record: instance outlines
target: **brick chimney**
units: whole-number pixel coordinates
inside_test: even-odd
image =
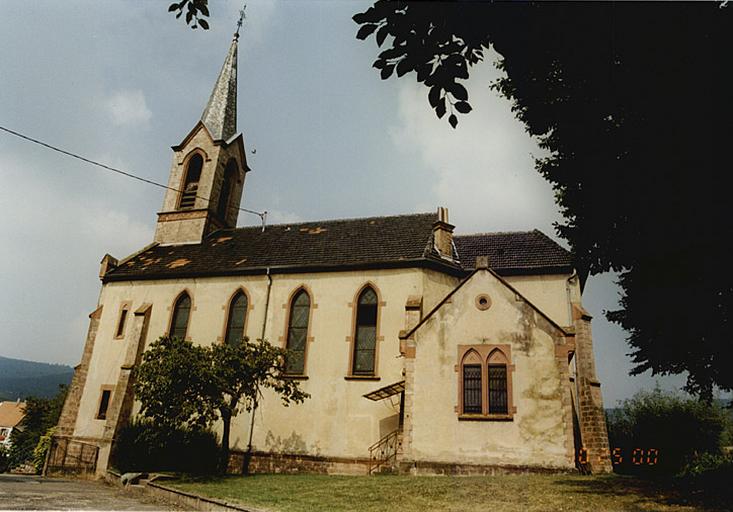
[[[437,207],[438,220],[433,224],[433,231],[434,245],[440,256],[446,259],[453,260],[453,232],[454,226],[448,222],[448,209],[444,207]]]

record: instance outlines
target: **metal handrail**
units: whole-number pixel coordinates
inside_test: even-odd
[[[401,434],[401,429],[397,429],[389,433],[384,436],[378,441],[369,447],[370,456],[369,463],[368,474],[372,474],[376,470],[386,465],[393,465],[396,459],[399,448],[399,438]]]

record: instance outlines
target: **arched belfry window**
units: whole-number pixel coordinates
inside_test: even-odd
[[[368,285],[360,294],[357,301],[356,323],[355,327],[353,352],[352,373],[355,375],[374,375],[375,371],[375,366],[377,331],[378,299],[377,294],[373,288]]]
[[[196,153],[189,160],[186,168],[185,179],[181,188],[181,194],[179,204],[179,209],[191,209],[194,207],[203,165],[203,158],[200,154]]]
[[[508,414],[508,390],[507,367],[507,360],[505,355],[499,349],[495,349],[489,356],[488,361],[488,400],[489,414]]]
[[[174,305],[169,332],[169,336],[173,338],[177,338],[182,340],[186,338],[191,308],[191,299],[187,292],[183,292],[177,299]]]
[[[305,358],[307,343],[309,318],[311,301],[309,295],[304,289],[300,289],[293,297],[291,301],[289,315],[286,347],[287,351],[286,362],[286,370],[288,374],[297,375],[303,375],[305,367]]]
[[[225,169],[217,207],[217,213],[221,219],[226,220],[228,216],[232,195],[233,189],[237,179],[237,161],[232,157],[228,162]]]
[[[225,337],[225,343],[229,345],[237,345],[241,343],[244,336],[246,316],[248,307],[248,302],[246,294],[240,290],[235,294],[230,302],[227,319],[227,323]]]

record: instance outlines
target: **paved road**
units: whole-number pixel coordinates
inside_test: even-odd
[[[89,481],[54,478],[44,478],[35,476],[0,474],[0,510],[94,510],[111,511],[115,510],[126,511],[132,510],[149,511],[182,510],[169,504],[157,501],[142,492],[124,490],[99,481]]]

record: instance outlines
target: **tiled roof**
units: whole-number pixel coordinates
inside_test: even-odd
[[[572,258],[570,252],[562,247],[539,230],[520,232],[502,232],[453,236],[462,267],[472,269],[478,256],[489,256],[489,266],[499,274],[567,272],[572,272]]]
[[[25,402],[0,402],[0,427],[14,427],[21,421],[24,416]]]
[[[169,246],[155,246],[131,258],[106,274],[105,281],[263,273],[269,266],[272,272],[296,271],[300,272],[321,271],[332,269],[430,266],[458,274],[464,272],[459,266],[440,258],[433,247],[432,228],[438,216],[434,213],[337,220],[292,224],[270,225],[263,231],[260,227],[248,227],[218,231],[210,235],[200,244]]]
[[[156,245],[121,263],[106,274],[103,281],[114,281],[211,276],[262,274],[269,268],[272,273],[313,272],[335,270],[411,267],[428,267],[461,277],[474,267],[477,256],[488,255],[490,265],[498,274],[571,272],[572,268],[570,253],[539,231],[495,233],[455,236],[454,240],[460,265],[440,258],[433,246],[432,228],[438,216],[433,213],[322,221],[292,224],[269,225],[263,232],[260,226],[216,231],[201,243],[171,246]]]

